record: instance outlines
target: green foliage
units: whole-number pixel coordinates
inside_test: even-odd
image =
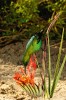
[[[54,16],[54,14],[58,12],[59,11],[63,11],[63,13],[57,22],[55,27],[52,30],[52,34],[50,34],[50,38],[52,39],[56,38],[55,37],[60,39],[61,37],[62,31],[62,27],[65,27],[66,25],[66,21],[65,23],[66,17],[66,0],[46,0],[48,1],[44,0],[45,1],[41,0],[43,1],[37,0],[15,0],[17,1],[13,0],[0,0],[0,29],[3,29],[0,32],[1,35],[8,35],[6,34],[10,35],[15,34],[20,32],[20,29],[22,32],[22,29],[27,29],[27,32],[26,37],[28,33],[29,36],[37,31],[39,31],[39,27],[40,29],[42,28],[47,29],[48,22],[49,24],[51,20]],[[50,12],[50,8],[52,12],[53,10],[52,18],[49,18],[47,21],[39,17],[38,11],[39,13],[38,6],[41,2],[42,2],[46,3],[47,1],[47,4],[45,8],[47,8]],[[27,23],[31,23],[30,25]],[[66,40],[66,36],[65,34],[65,38]],[[44,13],[43,11],[42,13]],[[61,33],[60,31],[61,29]]]
[[[45,97],[46,97],[46,95],[47,95],[47,97],[52,98],[58,82],[61,76],[61,73],[62,73],[64,67],[64,65],[66,61],[66,55],[65,55],[62,63],[60,67],[61,52],[62,52],[62,43],[63,43],[63,37],[64,37],[64,28],[63,27],[62,38],[61,38],[60,48],[59,49],[58,59],[57,59],[57,62],[55,67],[55,73],[54,74],[53,82],[51,82],[51,55],[50,55],[50,43],[49,43],[49,34],[46,35],[48,36],[48,62],[49,62],[49,65],[48,65],[48,88],[47,88],[46,79],[45,79],[45,86],[46,87],[45,90],[44,90],[45,92],[44,93],[45,93]],[[46,78],[46,77],[45,77]],[[45,92],[46,92],[46,93]],[[48,94],[48,95],[47,94]]]
[[[38,10],[37,9],[37,4],[39,3],[34,0],[19,0],[19,2],[18,0],[16,4],[14,4],[14,7],[16,11],[16,13],[21,15],[20,22],[24,23],[29,21],[34,15]]]
[[[59,51],[58,57],[55,70],[53,83],[52,86],[50,97],[52,97],[57,84],[62,72],[62,70],[63,70],[66,59],[66,54],[65,56],[61,65],[62,66],[58,66],[60,65],[61,54],[62,48],[63,39],[64,33],[64,28],[63,31],[61,41]]]
[[[20,28],[21,28],[23,23],[26,23],[33,18],[36,18],[34,17],[38,15],[35,13],[39,10],[37,10],[37,4],[39,3],[34,1],[36,0],[28,0],[30,1],[26,0],[19,0],[15,3],[13,2],[12,1],[8,7],[5,3],[5,6],[2,6],[0,10],[1,14],[0,18],[1,22],[1,29],[5,28],[4,29],[5,31],[5,29],[9,30],[11,34],[13,34],[20,30]],[[6,31],[5,33],[7,33]],[[4,33],[3,34],[4,36]]]

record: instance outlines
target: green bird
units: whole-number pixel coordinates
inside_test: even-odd
[[[31,37],[26,46],[26,48],[22,58],[22,62],[25,67],[26,67],[32,54],[38,51],[38,49],[39,51],[42,45],[42,36],[43,30],[42,30],[36,34],[35,35]]]

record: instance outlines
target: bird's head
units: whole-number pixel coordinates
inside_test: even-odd
[[[42,40],[42,36],[44,32],[44,30],[42,29],[38,32],[37,31],[35,35],[37,38],[39,44],[40,40]]]
[[[38,32],[37,32],[36,36],[37,34],[39,41],[41,39],[44,32],[44,30],[42,29]]]

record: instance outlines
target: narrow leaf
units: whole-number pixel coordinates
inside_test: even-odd
[[[37,95],[39,94],[39,92],[38,87],[35,83],[34,88]]]
[[[63,29],[62,36],[60,45],[58,57],[56,65],[55,73],[55,77],[56,76],[59,70],[59,67],[61,55],[62,47],[63,41],[64,31],[64,27]]]
[[[51,91],[51,93],[50,97],[52,97],[57,83],[57,81],[59,70],[60,60],[62,48],[63,39],[64,33],[64,27],[63,29],[62,36],[60,45],[58,57],[57,61],[56,66],[54,77],[53,83]],[[60,68],[61,70],[61,67]]]
[[[32,91],[30,95],[31,95],[35,96],[36,94],[35,89],[34,91],[34,86],[33,86],[29,84],[29,87],[31,90]]]
[[[56,86],[61,75],[62,71],[64,67],[64,65],[66,61],[66,54],[64,58],[61,66],[58,74],[56,78],[55,83],[52,89],[50,97],[52,97]]]

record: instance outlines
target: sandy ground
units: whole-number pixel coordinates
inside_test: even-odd
[[[32,98],[23,91],[21,87],[17,84],[13,78],[15,71],[16,73],[19,69],[19,67],[23,67],[22,65],[21,58],[22,60],[22,55],[25,48],[23,47],[22,43],[19,42],[12,44],[6,46],[2,48],[0,48],[0,100],[45,100],[41,98],[43,97],[34,98],[36,99]],[[58,84],[53,97],[51,100],[66,100],[66,63],[61,77]],[[51,50],[52,62],[52,73],[54,73],[54,70],[55,66],[54,66],[57,59],[57,57],[59,45],[55,45],[57,46],[51,46]],[[61,63],[64,56],[66,53],[66,40],[63,44],[62,54],[61,61]],[[38,57],[39,59],[37,60],[41,59],[41,52],[38,53],[39,57]],[[39,73],[38,76],[36,77],[39,77]],[[25,41],[25,43],[24,46],[26,43]]]

